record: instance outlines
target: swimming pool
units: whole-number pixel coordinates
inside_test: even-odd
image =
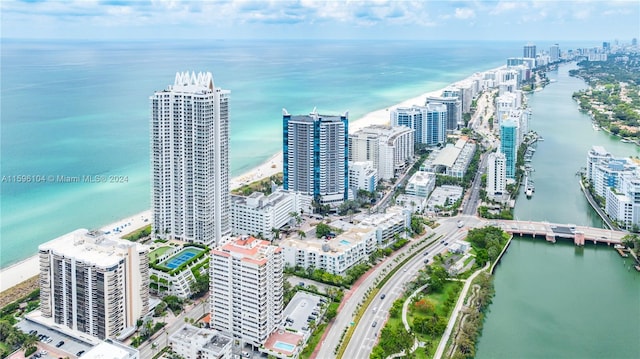
[[[291,352],[295,349],[295,345],[279,341],[276,341],[275,345],[274,343],[274,348],[286,351]]]
[[[342,241],[341,239],[339,243],[346,246],[346,245],[350,245],[350,242],[346,240],[343,239]]]
[[[196,248],[192,247],[188,247],[179,252],[175,255],[171,257],[161,264],[163,266],[169,269],[174,269],[178,267],[184,263],[187,262],[194,257],[203,250]]]

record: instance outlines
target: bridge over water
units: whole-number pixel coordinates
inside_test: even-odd
[[[543,222],[512,220],[496,220],[487,222],[488,225],[493,225],[502,228],[504,231],[514,235],[526,235],[534,237],[544,237],[547,241],[555,243],[558,238],[571,239],[577,245],[581,246],[588,242],[599,243],[603,243],[608,245],[621,243],[621,239],[628,233],[623,231],[573,225],[571,224],[562,224]]]

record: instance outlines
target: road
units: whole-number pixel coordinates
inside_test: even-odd
[[[482,174],[486,172],[487,162],[488,156],[485,154],[481,154],[480,164],[478,168],[478,172],[476,173],[472,182],[470,190],[466,200],[464,201],[462,213],[467,216],[472,216],[476,214],[478,206],[480,199],[480,192],[481,180]]]
[[[425,258],[431,259],[437,254],[443,251],[446,245],[438,241],[428,248],[429,255],[418,255],[403,266],[402,270],[397,271],[394,275],[382,288],[377,297],[366,309],[352,336],[344,354],[342,358],[364,358],[370,356],[372,348],[376,344],[379,331],[384,325],[393,302],[402,296],[404,289],[404,283],[410,281],[424,265]],[[353,315],[358,302],[365,297],[367,285],[363,285],[356,289],[352,296],[348,299],[344,309],[340,311],[333,326],[331,327],[316,358],[335,358],[334,350],[344,329],[353,319]],[[464,238],[467,232],[467,228],[458,228],[457,221],[462,218],[468,226],[474,227],[483,222],[474,216],[459,216],[455,217],[444,218],[439,221],[440,225],[434,230],[435,238],[442,235],[444,241],[451,241]],[[385,266],[389,264],[395,265],[392,259],[385,262]],[[372,283],[378,273],[369,277]],[[380,300],[381,294],[385,294],[385,298]],[[372,326],[375,320],[376,326]]]
[[[331,326],[328,329],[318,352],[315,358],[335,358],[334,351],[340,340],[341,335],[345,328],[347,328],[353,320],[358,304],[366,295],[367,290],[373,287],[377,277],[382,273],[387,272],[396,265],[394,259],[409,251],[412,242],[389,257],[383,262],[378,265],[369,273],[364,281],[358,287],[353,287],[345,293],[345,298],[341,307]],[[423,238],[434,232],[428,230],[422,238]],[[381,302],[390,302],[386,299]],[[380,321],[379,325],[384,324]]]

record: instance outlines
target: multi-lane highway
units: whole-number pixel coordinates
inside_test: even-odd
[[[408,262],[385,284],[372,302],[366,309],[356,327],[343,355],[344,358],[368,358],[377,341],[377,337],[380,330],[384,325],[393,301],[401,297],[404,290],[404,284],[412,279],[420,269],[424,268],[424,259],[431,259],[437,254],[442,252],[446,247],[442,241],[449,243],[455,240],[465,238],[467,228],[458,228],[457,220],[463,220],[466,226],[476,227],[482,221],[472,216],[460,216],[444,218],[439,221],[440,225],[433,231],[436,235],[432,238],[443,237],[427,249],[428,254],[421,253]],[[381,273],[381,269],[387,266],[393,268],[396,264],[391,257],[380,266],[367,279],[359,288],[353,288],[351,296],[344,301],[346,301],[328,332],[316,358],[335,358],[334,350],[338,344],[341,335],[344,330],[352,321],[358,303],[365,297],[367,288],[373,285],[375,278]],[[401,253],[406,252],[410,246],[406,246]],[[381,299],[383,293],[385,297]]]

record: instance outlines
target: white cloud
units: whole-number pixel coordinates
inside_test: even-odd
[[[465,19],[474,18],[475,16],[475,12],[473,9],[467,8],[456,8],[455,10],[455,14],[454,16],[459,19]]]

